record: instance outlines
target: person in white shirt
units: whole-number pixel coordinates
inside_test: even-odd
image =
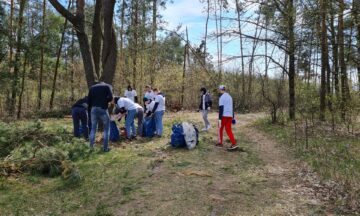
[[[155,105],[155,101],[150,98],[149,98],[145,96],[143,99],[145,104],[145,111],[146,117],[147,117],[151,115],[151,111],[152,111]]]
[[[131,86],[130,84],[125,91],[124,96],[129,99],[133,101],[133,102],[137,102],[138,101],[137,98],[137,94],[136,90],[134,90]]]
[[[155,97],[155,104],[151,112],[152,113],[154,114],[156,125],[156,133],[158,137],[161,137],[163,133],[163,116],[165,112],[166,109],[165,104],[165,98],[163,94],[157,89],[156,88],[153,90],[156,96]]]
[[[221,95],[219,99],[219,121],[221,121],[221,125],[219,129],[219,143],[215,146],[222,147],[223,145],[223,129],[225,128],[226,131],[229,137],[232,144],[228,149],[229,150],[234,150],[238,147],[232,131],[232,124],[235,124],[234,114],[233,107],[233,100],[229,93],[226,92],[226,87],[222,85],[220,86],[219,87],[219,92]]]
[[[144,96],[145,97],[152,100],[153,102],[154,100],[156,95],[154,93],[150,85],[146,85],[145,87],[145,91]]]
[[[204,122],[205,126],[203,130],[202,128],[202,131],[208,131],[211,127],[210,123],[208,119],[208,114],[211,109],[212,105],[212,101],[211,96],[207,91],[206,88],[202,87],[200,90],[201,94],[200,101],[199,110],[202,114],[202,115]]]
[[[125,126],[127,134],[127,139],[131,140],[136,138],[136,130],[134,122],[135,117],[137,113],[138,108],[134,102],[128,98],[120,97],[114,97],[114,104],[116,105],[115,114],[119,114],[120,112],[121,116],[120,119],[121,121],[121,117],[125,115],[126,113]]]

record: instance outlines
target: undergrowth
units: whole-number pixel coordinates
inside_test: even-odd
[[[0,176],[4,177],[8,177],[25,173],[32,175],[40,175],[48,177],[54,177],[61,176],[65,184],[72,185],[78,184],[82,178],[73,161],[88,158],[91,152],[84,140],[73,138],[71,134],[61,128],[54,131],[45,130],[41,121],[37,120],[30,123],[21,124],[9,123],[0,123]]]

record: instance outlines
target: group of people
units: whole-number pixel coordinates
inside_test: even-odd
[[[74,136],[77,137],[83,136],[90,141],[90,147],[93,148],[95,143],[95,137],[99,121],[104,129],[103,142],[103,151],[107,153],[110,149],[108,145],[109,141],[110,121],[120,121],[124,116],[125,120],[126,138],[130,140],[136,139],[137,136],[142,136],[142,124],[144,118],[154,118],[156,126],[156,136],[160,138],[163,134],[163,117],[166,109],[165,102],[165,96],[157,89],[152,89],[151,86],[146,86],[145,91],[145,97],[143,98],[144,106],[139,105],[136,91],[129,86],[126,90],[123,97],[113,95],[112,86],[103,82],[100,82],[90,87],[89,92],[87,96],[78,100],[72,107],[72,116],[73,120]],[[135,123],[135,117],[138,121],[136,130]],[[114,109],[109,111],[109,107],[114,107]]]
[[[136,139],[137,136],[143,136],[143,118],[154,118],[156,128],[155,135],[160,138],[163,134],[163,118],[166,108],[165,97],[158,88],[151,89],[151,86],[146,86],[143,101],[143,106],[138,103],[137,92],[130,86],[126,89],[123,97],[113,95],[112,86],[103,82],[100,82],[90,87],[89,92],[87,96],[78,100],[72,107],[72,113],[74,133],[75,137],[83,136],[90,141],[90,147],[93,148],[95,143],[95,137],[99,121],[101,123],[104,131],[103,138],[103,151],[106,152],[110,151],[109,145],[110,121],[119,121],[123,118],[125,118],[126,139],[131,140]],[[226,92],[226,87],[222,85],[218,87],[221,95],[219,99],[219,109],[218,142],[216,146],[223,147],[223,130],[225,129],[229,137],[232,144],[229,150],[237,149],[236,141],[232,132],[232,126],[235,122],[233,107],[233,102],[230,94]],[[212,107],[212,101],[211,96],[205,88],[200,88],[201,94],[199,109],[201,111],[205,126],[203,131],[207,131],[212,127],[208,118],[208,114]],[[135,126],[135,120],[137,117],[137,130]],[[109,115],[109,107],[115,107],[111,110]]]

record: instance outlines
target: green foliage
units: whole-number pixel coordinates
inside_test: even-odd
[[[74,161],[90,157],[91,151],[82,139],[72,138],[72,135],[62,128],[58,128],[53,132],[45,130],[41,121],[38,120],[24,125],[0,123],[0,136],[1,156],[3,159],[0,163],[0,168],[1,174],[6,176],[14,173],[25,172],[35,175],[40,175],[50,177],[62,176],[65,186],[73,186],[77,185],[81,182],[82,178],[79,171],[73,162]]]

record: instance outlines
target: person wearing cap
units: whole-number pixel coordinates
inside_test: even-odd
[[[121,116],[119,122],[126,113],[125,126],[127,134],[127,140],[131,140],[136,138],[136,130],[135,126],[134,121],[137,111],[138,108],[133,101],[128,98],[120,97],[114,97],[114,101],[113,102],[115,105],[115,114],[121,114]]]
[[[137,101],[138,103],[137,94],[136,90],[135,90],[130,86],[132,85],[128,85],[127,89],[125,91],[124,96],[132,101],[136,103]]]
[[[211,96],[207,91],[206,88],[202,87],[200,90],[201,92],[201,96],[200,101],[199,110],[202,114],[202,115],[204,122],[205,126],[203,130],[202,128],[202,131],[208,131],[211,127],[210,123],[208,119],[208,113],[211,109],[212,105],[212,101]]]
[[[222,86],[219,86],[219,92],[221,95],[219,99],[219,121],[221,121],[220,127],[219,130],[219,141],[217,145],[215,146],[222,147],[223,147],[223,131],[225,127],[225,129],[227,133],[231,143],[231,147],[228,148],[228,150],[233,150],[237,149],[237,145],[232,130],[232,124],[235,124],[233,105],[233,100],[229,93],[226,91],[226,87],[224,85],[220,85]]]
[[[145,97],[149,99],[154,100],[156,95],[154,93],[150,85],[146,85],[145,87],[145,91],[144,96]]]
[[[157,89],[156,88],[153,90],[156,96],[155,97],[155,104],[150,114],[154,114],[155,121],[156,125],[156,131],[157,137],[161,137],[163,133],[163,117],[166,109],[165,106],[165,98],[161,92]]]
[[[155,105],[155,101],[152,99],[146,96],[143,99],[145,106],[145,116],[148,117],[151,115],[151,111],[152,111]]]

